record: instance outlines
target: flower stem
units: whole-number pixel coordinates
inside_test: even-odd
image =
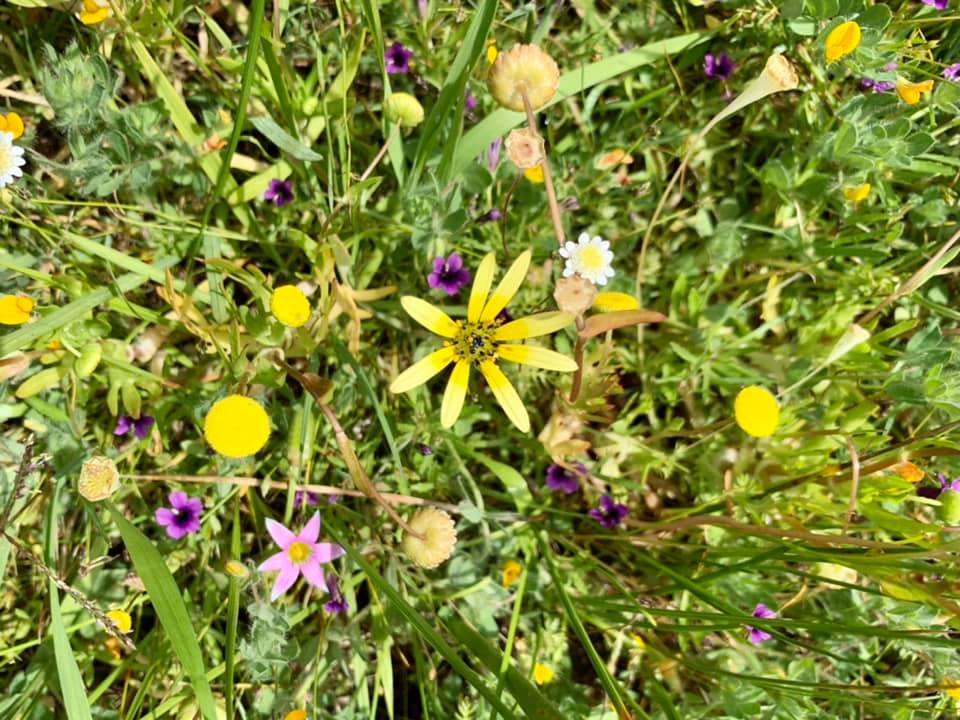
[[[544,159],[541,165],[544,175],[544,179],[550,215],[558,245],[563,248],[565,236],[549,164],[549,158],[545,150]],[[529,127],[531,131],[540,137],[531,105],[525,88],[520,84],[519,89],[523,101]]]
[[[574,359],[577,364],[577,369],[574,374],[572,384],[569,400],[570,404],[576,402],[579,396],[581,388],[583,372],[583,359],[585,343],[585,339],[580,336],[579,331],[582,330],[585,324],[582,316],[577,316],[576,322],[578,333],[577,339],[575,344]]]

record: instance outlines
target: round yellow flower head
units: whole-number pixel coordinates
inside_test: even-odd
[[[227,457],[240,458],[252,455],[259,451],[266,443],[270,433],[270,423],[266,412],[260,404],[251,398],[234,394],[217,401],[211,408],[204,421],[204,435],[207,441],[216,452]]]
[[[513,111],[524,112],[523,90],[534,112],[539,109],[552,99],[557,90],[559,81],[559,70],[555,61],[545,52],[536,45],[516,45],[508,52],[499,54],[490,71],[488,82],[490,91],[496,101],[502,106]]]
[[[635,297],[626,293],[616,292],[601,292],[596,297],[593,307],[602,312],[611,312],[635,310],[639,309],[639,302]]]
[[[132,628],[132,620],[129,614],[122,609],[116,607],[105,614],[116,625],[119,632],[126,634],[130,632]]]
[[[5,115],[0,115],[0,131],[9,132],[15,140],[22,136],[26,127],[21,117],[16,112],[11,112]]]
[[[303,325],[310,319],[311,309],[308,299],[300,289],[293,285],[284,285],[275,289],[271,296],[271,304],[270,308],[273,315],[284,325],[295,328]]]
[[[740,391],[736,398],[734,407],[736,423],[747,434],[757,438],[770,437],[775,431],[779,421],[779,405],[775,397],[767,389],[757,386],[748,386]]]
[[[934,84],[933,80],[926,80],[918,83],[914,83],[904,80],[898,79],[896,83],[896,92],[903,102],[912,105],[920,102],[922,94],[931,92],[933,88]]]
[[[534,668],[534,672],[533,674],[536,684],[543,685],[551,682],[554,677],[554,671],[549,666],[539,663],[537,663]]]
[[[827,36],[825,47],[825,55],[827,62],[831,63],[854,52],[859,46],[861,39],[861,28],[856,22],[848,21],[837,26]]]
[[[414,95],[402,92],[397,92],[390,95],[384,102],[383,109],[388,121],[399,123],[402,127],[412,128],[420,124],[424,118],[424,109]]]
[[[225,562],[224,567],[227,573],[236,578],[243,579],[249,576],[249,569],[242,563],[235,560],[229,560]]]
[[[522,572],[522,567],[520,563],[511,559],[504,565],[502,573],[502,584],[504,588],[508,588],[518,580]]]
[[[82,463],[78,486],[78,490],[81,496],[89,501],[94,502],[100,501],[110,497],[119,488],[119,473],[115,462],[110,458],[103,456],[96,456]]]
[[[295,709],[286,714],[283,720],[306,720],[307,716],[307,713],[305,709]]]
[[[457,538],[453,519],[444,511],[430,506],[417,512],[409,522],[410,527],[425,537],[421,539],[409,533],[405,534],[402,543],[403,550],[412,561],[424,568],[433,569],[449,558],[453,551]]]
[[[26,323],[30,318],[32,312],[35,306],[34,300],[30,297],[15,295],[2,295],[0,298],[0,324],[7,325],[18,325]]]
[[[868,183],[864,183],[858,186],[843,188],[843,194],[846,200],[855,204],[859,203],[866,199],[869,195],[871,190],[871,185]]]
[[[538,184],[544,183],[544,173],[542,165],[537,165],[537,166],[524,170],[524,175],[530,182]]]

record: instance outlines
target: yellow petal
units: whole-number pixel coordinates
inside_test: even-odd
[[[17,139],[23,135],[25,127],[22,119],[16,112],[9,112],[4,119],[5,124],[3,130],[9,132],[13,135],[13,139]]]
[[[467,318],[469,322],[475,322],[479,319],[488,296],[496,266],[494,253],[488,253],[483,259],[477,269],[468,304]]]
[[[578,368],[577,363],[571,358],[558,352],[541,347],[532,345],[507,344],[498,346],[497,353],[500,358],[509,361],[561,372],[573,372]]]
[[[4,295],[0,297],[0,324],[5,325],[18,325],[23,324],[30,320],[30,317],[35,304],[33,299],[25,296],[9,295]]]
[[[914,83],[903,80],[898,80],[896,84],[896,91],[900,98],[907,104],[918,104],[921,98],[921,94],[931,92],[933,88],[933,80],[928,80],[918,83]]]
[[[545,177],[544,170],[542,165],[537,165],[524,171],[524,175],[530,182],[538,184],[545,182]]]
[[[117,627],[118,631],[125,634],[130,632],[132,628],[132,620],[129,614],[122,609],[116,607],[105,614]]]
[[[459,360],[450,376],[442,401],[441,412],[441,425],[447,428],[451,427],[456,421],[461,413],[469,380],[470,362],[466,360]]]
[[[626,293],[614,292],[602,292],[597,294],[593,307],[603,312],[610,312],[626,310],[634,310],[639,309],[639,303],[636,298]]]
[[[869,196],[871,189],[870,183],[864,183],[860,185],[849,187],[843,189],[843,194],[846,200],[855,204],[863,201]]]
[[[764,388],[757,386],[749,386],[742,389],[736,397],[734,408],[736,422],[741,429],[749,435],[760,438],[772,436],[778,426],[780,411],[779,405],[774,395]]]
[[[854,52],[860,44],[861,36],[861,28],[856,22],[848,21],[839,25],[830,32],[826,39],[825,52],[827,62],[831,63]]]
[[[490,322],[502,311],[514,296],[519,288],[525,277],[531,261],[532,251],[526,250],[518,256],[500,282],[484,308],[480,318],[481,322]]]
[[[91,25],[98,24],[106,20],[110,14],[110,8],[98,8],[98,10],[94,12],[90,12],[84,11],[80,12],[79,17],[82,23],[86,25]]]
[[[530,424],[527,412],[518,394],[510,382],[494,361],[487,360],[480,363],[480,369],[491,390],[507,416],[520,431],[527,433],[530,429]]]
[[[455,349],[451,346],[447,346],[428,355],[405,370],[394,380],[390,387],[390,391],[394,393],[401,393],[406,392],[426,382],[441,371],[455,359]]]
[[[534,668],[534,680],[539,685],[543,685],[551,682],[554,677],[554,671],[549,666],[539,663],[537,663]]]
[[[494,334],[494,341],[507,341],[520,340],[550,334],[570,325],[575,319],[573,315],[569,313],[554,311],[550,311],[529,316],[509,322],[497,329]]]
[[[419,298],[404,295],[401,299],[401,304],[406,312],[417,322],[432,332],[446,338],[451,338],[455,336],[458,330],[458,325],[445,313],[431,304]]]

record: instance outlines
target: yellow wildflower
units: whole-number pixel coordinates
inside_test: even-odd
[[[538,662],[534,667],[534,672],[533,674],[536,684],[541,685],[551,682],[555,675],[553,670],[548,666]]]
[[[518,561],[510,560],[504,565],[502,573],[502,581],[503,587],[508,588],[518,580],[522,572],[522,566]]]
[[[542,165],[538,165],[524,170],[524,175],[530,182],[537,183],[544,183],[544,173]]]
[[[559,69],[556,63],[549,55],[536,45],[516,45],[509,51],[498,56],[490,71],[488,82],[490,91],[496,101],[505,108],[519,112],[524,112],[523,94],[525,91],[532,110],[538,110],[552,99],[557,90],[559,81]]]
[[[941,689],[946,695],[955,700],[960,700],[960,679],[945,679],[941,686]]]
[[[34,299],[25,296],[13,295],[2,295],[0,298],[0,324],[5,325],[20,325],[28,322],[35,305]]]
[[[7,132],[11,134],[15,140],[22,136],[26,127],[21,117],[16,112],[11,112],[5,115],[0,115],[0,131]]]
[[[270,433],[269,419],[263,407],[253,399],[243,396],[234,394],[217,401],[211,408],[204,421],[204,435],[207,441],[216,452],[227,457],[240,458],[255,454],[265,445]]]
[[[871,189],[870,183],[864,183],[857,186],[847,187],[843,189],[843,194],[846,200],[855,204],[859,203],[866,199],[869,196]]]
[[[903,461],[892,466],[891,469],[904,480],[915,484],[924,478],[925,472],[910,461]]]
[[[225,562],[224,567],[227,573],[234,577],[241,579],[245,578],[249,576],[249,569],[242,563],[235,560],[229,560]]]
[[[88,501],[95,502],[108,498],[119,488],[119,473],[115,462],[110,458],[103,456],[95,456],[82,464],[79,477],[78,490],[79,494]]]
[[[111,14],[110,4],[108,0],[83,0],[83,8],[79,14],[79,18],[84,25],[92,25],[101,23],[107,19]]]
[[[493,65],[498,57],[499,52],[495,40],[489,40],[486,50],[486,58],[489,65]]]
[[[309,320],[311,312],[310,304],[305,294],[297,287],[293,285],[284,285],[275,289],[272,294],[270,308],[273,315],[283,324],[290,327],[301,327]]]
[[[125,634],[130,632],[132,628],[132,621],[130,615],[124,610],[116,607],[105,614],[117,627],[118,631]]]
[[[861,39],[861,28],[856,22],[848,21],[839,25],[832,30],[827,37],[825,47],[826,62],[831,63],[854,52],[859,46]]]
[[[491,253],[484,257],[477,270],[469,300],[466,320],[454,321],[440,309],[419,298],[408,296],[401,297],[401,305],[415,321],[446,340],[443,346],[401,373],[389,387],[392,393],[406,392],[424,383],[451,364],[456,363],[446,387],[441,406],[441,425],[450,428],[460,415],[467,391],[471,365],[478,366],[493,394],[513,424],[523,432],[529,432],[530,426],[528,414],[518,394],[498,365],[498,359],[561,372],[574,372],[578,365],[569,357],[540,346],[520,344],[516,341],[550,334],[568,326],[574,319],[572,314],[560,312],[546,312],[502,324],[498,316],[513,298],[527,273],[532,254],[528,249],[516,259],[491,295],[490,290],[496,268],[495,255]]]
[[[927,80],[917,83],[913,83],[899,78],[896,83],[896,91],[901,100],[907,104],[913,105],[919,103],[922,94],[932,92],[934,84],[933,80]]]
[[[739,427],[749,435],[760,438],[768,437],[774,433],[779,421],[779,405],[775,397],[767,390],[758,386],[750,386],[741,390],[735,400],[735,418]]]
[[[286,714],[284,720],[306,720],[307,716],[307,713],[305,709],[295,709]]]
[[[422,539],[406,532],[402,542],[403,550],[411,560],[422,567],[429,569],[435,568],[451,556],[457,540],[457,535],[453,519],[445,511],[432,507],[427,507],[416,513],[410,521],[409,525],[416,532],[422,535]]]

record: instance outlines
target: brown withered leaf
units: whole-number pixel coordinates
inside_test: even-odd
[[[578,336],[585,339],[590,338],[611,330],[641,324],[651,323],[666,320],[666,316],[656,311],[650,311],[642,310],[628,310],[611,312],[594,315],[586,319],[584,327],[578,331]]]

